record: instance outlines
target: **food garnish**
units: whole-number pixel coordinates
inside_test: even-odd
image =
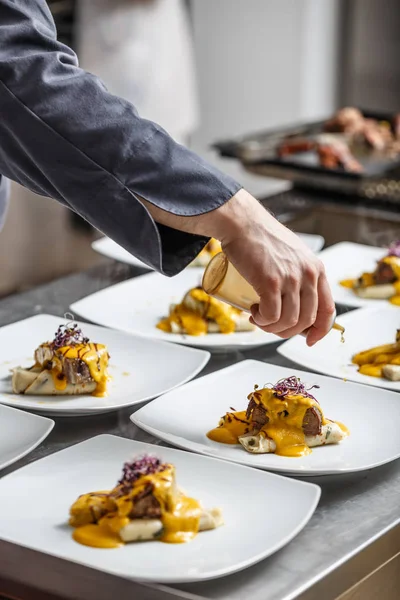
[[[90,342],[89,338],[85,336],[77,323],[69,322],[59,326],[52,341],[41,344],[34,352],[35,364],[30,368],[25,369],[20,367],[13,369],[12,384],[14,393],[29,395],[63,395],[90,394],[101,397],[106,395],[109,376],[107,371],[109,355],[105,345]]]
[[[82,495],[75,501],[70,510],[70,525],[75,528],[73,534],[74,540],[84,545],[101,548],[115,548],[129,542],[157,540],[169,543],[184,543],[194,538],[198,532],[213,529],[223,524],[222,511],[217,508],[207,510],[202,508],[198,501],[185,495],[178,487],[176,481],[175,467],[154,456],[144,455],[124,464],[122,476],[115,487],[110,491],[101,491]]]
[[[346,427],[340,423],[326,418],[316,398],[311,394],[309,390],[320,389],[318,385],[306,386],[297,376],[291,376],[280,380],[275,384],[266,384],[262,389],[255,385],[254,390],[248,397],[248,405],[246,410],[229,412],[221,418],[218,427],[208,432],[207,437],[215,442],[230,444],[241,444],[246,451],[253,453],[274,453],[284,456],[297,457],[309,454],[312,447],[335,443],[345,438],[349,433]]]

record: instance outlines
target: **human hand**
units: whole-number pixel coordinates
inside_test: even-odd
[[[307,337],[307,344],[311,346],[324,337],[331,328],[335,308],[322,263],[299,238],[274,218],[249,194],[244,190],[240,190],[229,202],[214,212],[213,229],[212,235],[221,241],[223,250],[232,264],[252,286],[260,297],[260,303],[252,307],[252,321],[262,329],[283,338],[291,337],[310,328]]]
[[[156,221],[182,231],[215,238],[221,241],[223,250],[230,261],[244,278],[252,285],[260,298],[260,304],[252,307],[252,321],[263,330],[284,338],[289,338],[310,328],[307,334],[307,344],[311,346],[324,337],[331,328],[335,307],[322,263],[297,236],[279,222],[262,207],[260,203],[242,188],[228,202],[216,209],[201,215],[189,217],[177,216],[159,209],[142,199],[143,203]]]

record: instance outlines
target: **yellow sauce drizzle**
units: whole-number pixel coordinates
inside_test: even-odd
[[[89,524],[76,528],[73,533],[72,536],[75,541],[83,545],[99,548],[116,548],[125,545],[119,536],[119,535],[111,530],[107,525],[93,524]]]
[[[208,295],[205,291],[200,288],[195,288],[189,291],[182,303],[175,306],[168,317],[161,320],[156,326],[161,330],[167,332],[173,332],[172,322],[189,335],[198,336],[207,334],[209,321],[214,322],[219,326],[220,333],[227,334],[235,332],[235,318],[241,311],[222,302]]]
[[[339,282],[342,287],[349,288],[354,288],[357,281],[356,279],[344,279],[346,280],[342,280]]]
[[[249,432],[250,424],[246,417],[246,411],[241,411],[239,412],[229,412],[221,419],[218,427],[213,429],[207,433],[207,437],[213,441],[226,444],[238,444],[238,437]]]
[[[59,390],[65,389],[67,382],[65,375],[62,377],[62,365],[61,358],[74,359],[81,359],[87,366],[91,376],[97,385],[93,395],[97,397],[102,397],[106,396],[107,388],[107,383],[109,379],[107,369],[109,356],[105,345],[93,343],[88,343],[62,347],[56,350],[53,359],[52,374],[55,387]]]
[[[131,522],[129,516],[133,509],[136,497],[141,494],[150,485],[152,489],[152,494],[159,504],[161,511],[162,532],[158,540],[168,543],[184,543],[194,538],[198,532],[202,510],[198,501],[182,494],[177,488],[175,478],[175,469],[172,465],[168,465],[164,471],[150,475],[143,476],[132,484],[131,488],[127,492],[120,484],[110,492],[99,492],[80,496],[71,508],[70,525],[76,527],[73,533],[74,540],[84,545],[100,548],[114,548],[124,544],[119,534],[120,530]],[[99,507],[105,514],[95,522],[96,513],[92,510],[94,505]]]
[[[276,445],[275,453],[284,456],[297,457],[309,454],[311,450],[306,443],[306,437],[303,431],[303,423],[306,412],[310,407],[315,407],[322,414],[322,424],[327,424],[317,400],[300,395],[288,395],[283,398],[277,397],[272,389],[266,388],[254,391],[247,399],[252,400],[266,409],[269,420],[267,424],[263,426],[259,433],[272,439]],[[228,413],[221,419],[218,427],[208,432],[207,437],[216,442],[232,444],[238,442],[238,437],[250,432],[250,423],[246,418],[246,411]]]
[[[338,421],[335,421],[338,426],[339,426],[342,431],[342,432],[348,436],[350,435],[350,430],[342,423]]]

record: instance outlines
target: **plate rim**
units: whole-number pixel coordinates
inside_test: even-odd
[[[0,539],[7,542],[16,544],[20,547],[24,547],[46,555],[55,557],[91,569],[100,570],[118,577],[145,583],[158,583],[171,584],[192,583],[204,581],[210,581],[242,571],[264,560],[273,555],[291,542],[301,532],[311,519],[319,503],[322,492],[321,487],[313,482],[306,482],[301,480],[288,478],[278,474],[251,468],[245,465],[232,463],[233,468],[248,469],[257,472],[257,477],[285,479],[296,488],[300,486],[309,490],[312,495],[308,508],[304,516],[290,534],[286,535],[272,550],[261,552],[249,559],[240,561],[234,567],[211,571],[209,575],[200,577],[190,576],[177,578],[173,577],[160,579],[133,577],[123,573],[110,570],[104,571],[101,567],[90,565],[83,561],[61,556],[56,553],[41,550],[29,544],[22,544],[0,534]],[[113,438],[144,447],[161,448],[158,445],[128,438],[118,435],[104,433],[84,440],[41,458],[24,466],[0,479],[0,491],[3,482],[19,476],[22,470],[37,467],[38,463],[78,446],[91,443],[99,438]],[[174,448],[167,448],[170,452],[188,456],[188,461],[193,454],[202,460],[215,461],[222,463],[226,461],[213,457]]]
[[[55,426],[55,421],[51,418],[21,410],[12,406],[7,405],[0,401],[0,411],[4,409],[6,412],[9,411],[19,413],[23,413],[33,420],[38,420],[47,422],[47,426],[42,434],[35,443],[14,458],[10,459],[4,463],[0,461],[0,471],[6,468],[25,457],[38,447],[51,433]]]
[[[370,464],[361,468],[344,468],[326,469],[322,471],[321,468],[313,470],[308,468],[293,470],[286,468],[277,468],[269,465],[265,467],[247,462],[246,459],[240,459],[216,456],[212,451],[212,447],[200,444],[196,442],[189,442],[191,447],[180,442],[183,438],[166,433],[144,423],[136,415],[144,410],[148,407],[146,406],[139,409],[130,415],[130,419],[134,425],[157,438],[176,447],[196,453],[200,453],[218,460],[222,460],[274,473],[292,477],[316,477],[334,475],[342,475],[350,473],[357,473],[373,469],[395,461],[400,458],[400,449],[397,455],[391,458]],[[286,369],[286,367],[254,359],[246,359],[222,369],[205,375],[186,385],[192,384],[196,383],[205,377],[210,377],[220,373],[229,369],[233,370],[244,363],[253,363]],[[314,373],[300,369],[294,368],[292,369],[306,375],[317,375],[325,379],[333,381],[340,381],[339,378],[333,377],[318,373]],[[360,386],[358,382],[348,381],[345,386]],[[398,393],[392,390],[382,389],[386,393],[394,396]],[[161,400],[162,396],[157,399]]]
[[[183,346],[183,352],[197,354],[199,357],[199,363],[195,371],[181,382],[170,388],[166,391],[154,396],[147,396],[133,403],[115,404],[108,406],[95,408],[87,407],[73,407],[71,410],[64,406],[58,410],[57,407],[52,406],[48,408],[34,405],[30,406],[28,401],[24,400],[22,404],[15,405],[15,400],[10,399],[8,400],[5,394],[0,395],[0,404],[20,410],[39,412],[41,416],[43,414],[62,417],[93,416],[97,414],[104,414],[131,407],[139,404],[146,403],[163,394],[173,390],[187,383],[198,375],[205,367],[208,363],[211,357],[211,353],[206,349],[189,347]],[[166,351],[171,347],[170,343],[164,340],[152,339],[125,331],[105,326],[95,323],[85,323],[76,319],[77,324],[88,325],[106,330],[110,330],[124,336],[135,338],[159,345],[167,346]],[[6,325],[0,328],[0,334],[5,329],[30,320],[38,320],[49,317],[63,321],[68,321],[64,317],[60,317],[46,313],[40,313],[14,322]],[[201,362],[199,356],[203,355]]]

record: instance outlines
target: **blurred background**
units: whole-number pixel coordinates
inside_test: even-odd
[[[60,39],[75,49],[83,67],[101,77],[111,91],[132,101],[143,116],[159,122],[175,138],[234,176],[251,192],[266,203],[278,217],[298,231],[323,234],[328,244],[345,239],[367,243],[386,244],[398,229],[400,203],[396,195],[380,200],[374,188],[369,187],[364,194],[347,194],[344,202],[330,189],[314,191],[297,184],[293,193],[291,178],[271,178],[271,170],[257,169],[238,160],[224,158],[210,146],[216,141],[236,138],[247,134],[329,117],[340,106],[355,106],[374,111],[393,113],[400,111],[400,1],[392,0],[49,0]],[[41,198],[13,183],[11,204],[5,226],[0,235],[0,254],[7,259],[1,262],[0,297],[106,261],[91,249],[91,242],[100,235],[83,221],[53,201]],[[393,179],[391,189],[397,189]]]

